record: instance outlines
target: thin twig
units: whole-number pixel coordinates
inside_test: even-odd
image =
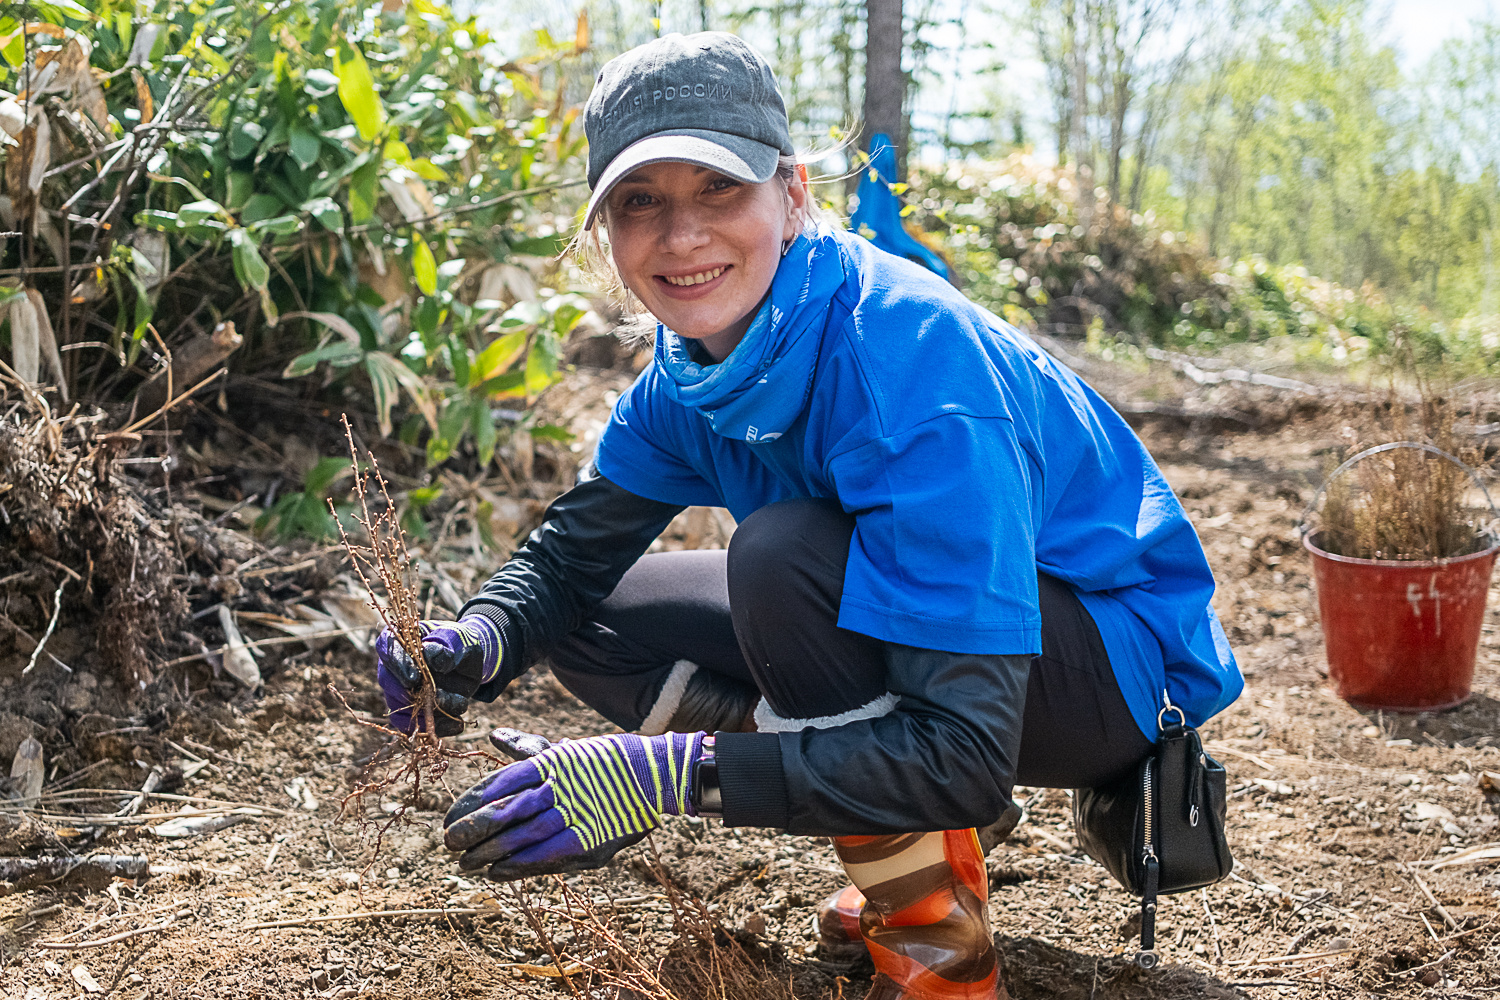
[[[145,934],[164,930],[174,922],[170,917],[159,924],[120,933],[109,937],[87,941],[77,942],[69,942],[47,941],[37,942],[38,947],[54,950],[63,950],[72,951],[104,946]]]
[[[293,635],[272,637],[243,643],[242,647],[248,649],[342,636],[371,629],[373,625],[364,625],[340,629],[316,632],[303,635]],[[209,659],[213,656],[222,655],[230,649],[227,645],[218,649],[187,655],[169,660],[162,664],[163,668]]]
[[[516,200],[577,186],[586,183],[586,179],[579,179],[510,192],[503,195],[473,203],[442,210],[428,215],[396,223],[368,223],[350,227],[345,231],[350,234],[357,234],[376,229],[394,228],[405,225],[418,225],[454,215],[483,210]]]
[[[115,434],[127,434],[137,430],[174,408],[180,403],[190,398],[202,388],[221,376],[227,373],[228,369],[220,368],[213,373],[180,395],[172,398],[157,410],[151,414],[138,420]]]
[[[1414,870],[1405,865],[1398,865],[1410,875],[1423,894],[1428,900],[1434,909],[1453,932],[1461,930],[1460,925],[1438,900],[1424,881]]]
[[[62,595],[68,581],[66,576],[56,589],[54,596],[54,610],[48,626],[40,640],[32,652],[29,662],[22,672],[23,676],[30,673],[35,666],[41,654],[46,643],[52,635],[57,625],[60,616],[61,600]]]
[[[1223,962],[1223,957],[1217,925],[1208,897],[1208,891],[1205,887],[1202,891],[1202,901],[1210,926],[1216,962]]]

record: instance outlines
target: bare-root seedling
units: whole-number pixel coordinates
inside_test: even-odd
[[[361,464],[347,417],[342,421],[354,466],[361,510],[353,518],[363,529],[368,543],[362,546],[353,541],[337,516],[342,543],[353,567],[372,599],[371,606],[417,667],[421,680],[418,690],[412,694],[411,715],[414,725],[410,734],[360,717],[349,709],[361,724],[385,734],[390,741],[370,759],[361,778],[343,800],[342,813],[358,816],[362,833],[374,836],[370,866],[379,855],[385,833],[423,803],[424,789],[441,782],[454,758],[483,758],[500,765],[499,759],[480,751],[459,751],[449,748],[436,733],[438,706],[437,688],[424,657],[416,576],[403,528],[374,454],[366,452],[367,463]],[[379,807],[395,800],[388,818],[372,822],[366,804],[371,798]],[[369,502],[369,480],[371,473],[384,504],[378,513],[372,513]],[[378,599],[377,581],[386,598],[385,604]]]
[[[1456,428],[1459,408],[1452,394],[1413,365],[1406,376],[1416,379],[1417,399],[1411,403],[1399,395],[1393,383],[1387,404],[1366,411],[1359,427],[1345,429],[1352,452],[1385,442],[1408,441],[1431,445],[1457,458],[1464,466],[1420,448],[1399,447],[1367,457],[1330,482],[1320,519],[1318,543],[1326,552],[1358,558],[1393,560],[1431,560],[1466,555],[1488,545],[1489,513],[1476,494],[1467,466],[1480,465],[1484,454],[1474,441]]]

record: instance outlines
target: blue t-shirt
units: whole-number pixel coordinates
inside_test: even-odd
[[[597,448],[600,473],[634,493],[671,504],[725,506],[737,520],[772,502],[798,497],[833,497],[855,518],[838,625],[879,639],[959,653],[1032,654],[1040,652],[1037,570],[1069,583],[1097,623],[1127,704],[1143,733],[1153,739],[1164,688],[1192,725],[1200,724],[1237,698],[1243,682],[1210,601],[1215,585],[1197,536],[1160,471],[1130,428],[1094,391],[1021,332],[974,304],[933,274],[845,232],[821,230],[799,236],[777,271],[770,296],[738,348],[719,365],[700,366],[682,338],[659,327],[656,359],[619,400]]]

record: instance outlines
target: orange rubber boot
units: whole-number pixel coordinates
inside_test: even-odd
[[[860,927],[860,918],[867,899],[856,887],[850,885],[833,893],[819,905],[816,917],[816,929],[818,937],[818,954],[823,960],[833,962],[852,962],[867,953]]]
[[[923,834],[836,837],[833,844],[853,883],[866,899],[860,915],[860,931],[878,973],[867,1000],[1006,1000],[987,918],[987,877],[976,832],[971,829]]]

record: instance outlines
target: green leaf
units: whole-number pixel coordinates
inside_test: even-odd
[[[355,224],[361,224],[373,218],[379,193],[378,177],[379,173],[379,162],[372,160],[359,168],[350,177],[349,204],[351,217]]]
[[[227,214],[223,206],[217,202],[207,199],[202,199],[183,206],[179,209],[177,214],[182,223],[190,225],[204,221],[213,217]]]
[[[428,388],[420,376],[397,358],[380,352],[369,352],[368,363],[382,368],[392,379],[403,387],[414,405],[432,427],[436,427],[438,422],[436,407]]]
[[[246,230],[236,229],[231,232],[231,238],[233,245],[233,264],[236,276],[244,288],[265,289],[268,283],[270,275],[269,267],[261,256],[255,242]]]
[[[301,123],[292,124],[289,133],[289,149],[292,156],[303,168],[310,168],[317,162],[321,149],[321,140],[317,134]]]
[[[301,206],[301,210],[308,213],[330,232],[342,232],[344,219],[339,206],[331,198],[321,197],[307,202]]]
[[[316,99],[325,97],[334,92],[339,86],[339,77],[323,68],[309,69],[303,76],[305,88],[310,96]],[[329,9],[336,11],[336,6]]]
[[[562,444],[570,443],[575,439],[576,435],[564,428],[554,424],[542,424],[531,427],[530,432],[533,440],[542,440]]]
[[[430,468],[448,459],[457,447],[467,429],[470,415],[468,407],[460,402],[454,401],[449,403],[427,445],[427,461]]]
[[[413,275],[418,287],[424,295],[432,296],[436,291],[437,265],[433,252],[427,242],[419,235],[413,234],[413,254],[412,259]]]
[[[229,154],[232,159],[241,159],[249,156],[254,153],[257,146],[266,136],[266,128],[258,122],[241,122],[230,131],[229,140]]]
[[[493,457],[496,445],[497,433],[487,400],[482,397],[471,404],[471,431],[474,437],[476,451],[481,471],[487,469]]]
[[[134,305],[134,312],[132,342],[127,358],[127,363],[134,363],[139,354],[147,328],[154,313],[154,303],[151,296],[140,277],[133,271],[129,271],[127,276],[135,288],[136,294]]]
[[[399,395],[399,386],[389,369],[378,362],[379,354],[370,351],[365,358],[365,367],[371,381],[374,402],[382,436],[389,436],[392,430],[391,411]]]
[[[590,308],[588,301],[581,296],[573,295],[560,295],[548,300],[543,309],[552,314],[551,331],[559,339],[565,339]]]
[[[449,180],[449,174],[441,168],[434,164],[426,156],[413,160],[408,166],[413,172],[424,179],[439,182],[445,182]]]
[[[383,149],[383,158],[392,160],[400,165],[410,165],[412,158],[409,147],[399,139],[387,139]]]
[[[254,176],[252,172],[243,170],[230,171],[226,185],[226,207],[232,210],[239,210],[245,205],[254,192]]]
[[[163,231],[176,231],[184,228],[184,224],[177,213],[154,210],[144,210],[136,214],[134,221],[138,226]]]
[[[512,253],[522,255],[546,257],[554,257],[561,253],[569,243],[570,239],[566,234],[560,233],[552,235],[528,238],[514,241],[509,244]]]
[[[407,492],[407,500],[414,507],[422,510],[442,495],[444,489],[442,484],[424,487],[415,488]]]
[[[304,493],[320,497],[325,495],[328,489],[338,478],[351,469],[352,463],[350,459],[338,457],[324,457],[317,462],[313,469],[308,472],[304,480]]]
[[[319,363],[326,362],[335,367],[346,367],[357,362],[363,357],[364,353],[358,346],[339,341],[298,356],[291,361],[283,371],[283,378],[294,378],[304,376],[314,371]]]
[[[285,206],[282,200],[274,194],[260,193],[249,198],[240,209],[240,218],[242,223],[246,225],[272,218],[282,213]]]
[[[383,128],[385,114],[367,63],[359,49],[341,40],[335,51],[335,73],[338,83],[338,94],[341,102],[353,121],[364,142],[372,142]]]
[[[507,371],[520,357],[525,350],[528,335],[523,330],[503,335],[492,342],[483,350],[475,360],[471,373],[471,382],[481,383],[486,382]]]
[[[288,235],[296,232],[303,228],[303,223],[298,217],[290,215],[284,215],[277,217],[254,222],[250,224],[249,229],[255,233],[269,233],[275,235]]]
[[[348,319],[333,313],[310,311],[295,311],[285,314],[282,318],[286,320],[304,318],[313,320],[327,327],[340,335],[346,343],[356,348],[361,347],[362,339],[360,333]]]
[[[421,338],[424,348],[429,354],[437,349],[441,342],[438,336],[438,328],[443,316],[442,303],[435,296],[424,296],[413,312],[413,324]]]
[[[25,59],[25,47],[24,32],[17,31],[6,42],[0,50],[0,55],[11,68],[18,69],[24,65]]]
[[[552,385],[557,379],[555,357],[538,338],[527,357],[525,373],[525,389],[527,397],[534,397]]]

